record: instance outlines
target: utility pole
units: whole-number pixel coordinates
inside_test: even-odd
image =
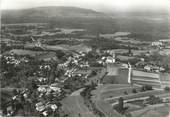
[[[128,61],[128,83],[131,84],[131,75],[132,69],[130,63]]]

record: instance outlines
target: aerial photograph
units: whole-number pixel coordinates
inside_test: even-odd
[[[0,0],[0,94],[0,117],[97,117],[170,117],[170,0]]]

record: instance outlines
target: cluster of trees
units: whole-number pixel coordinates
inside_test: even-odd
[[[14,96],[18,95],[19,97],[17,100],[7,101],[7,99],[4,99],[4,102],[9,102],[12,107],[15,113],[12,114],[14,115],[18,114],[20,110],[22,111],[21,115],[24,115],[26,111],[27,115],[28,113],[32,116],[35,115],[35,116],[39,115],[35,109],[35,104],[40,100],[39,95],[39,94],[37,91],[38,85],[36,81],[36,77],[29,77],[34,74],[33,73],[37,71],[39,65],[45,64],[44,63],[44,61],[39,61],[35,59],[35,60],[32,58],[29,63],[29,65],[22,65],[17,67],[19,68],[15,69],[13,66],[8,69],[14,69],[11,73],[14,76],[8,76],[8,79],[3,77],[4,81],[4,82],[1,83],[4,84],[4,87],[7,86],[7,83],[11,85],[13,86],[11,87],[21,87],[21,89],[28,89],[26,90],[27,98],[25,99],[23,98],[23,94],[21,91],[19,92],[15,90],[13,92],[12,96],[8,96],[8,99]],[[54,94],[50,93],[49,95],[44,97],[42,101],[43,103],[44,101],[56,103],[59,108],[62,105],[58,102],[65,97],[65,93],[60,93],[62,94],[58,96],[54,96]],[[58,76],[58,72],[55,73],[55,71],[57,67],[58,64],[55,62],[51,62],[50,65],[51,65],[51,69],[49,72],[49,83],[53,83],[53,81],[57,74]],[[6,114],[6,106],[2,107],[4,111],[4,114]],[[57,112],[54,114],[58,116],[59,113],[57,109]],[[7,68],[3,66],[3,70],[6,70]],[[15,74],[12,72],[16,72]],[[6,84],[3,83],[7,82],[6,83]],[[16,84],[15,86],[13,85]],[[18,70],[16,71],[14,70]],[[9,75],[8,73],[7,75]],[[5,103],[4,105],[6,105]]]
[[[162,100],[160,98],[153,95],[150,95],[148,99],[146,99],[147,104],[151,104],[152,105],[162,103]]]
[[[72,78],[68,78],[64,83],[64,89],[70,90],[72,92],[79,89],[84,87],[86,82],[87,81],[83,78],[75,77],[70,77]]]
[[[92,96],[91,93],[92,90],[96,90],[95,89],[97,85],[98,84],[93,83],[90,85],[86,86],[84,90],[80,93],[83,98],[84,98],[84,101],[85,105],[90,109],[88,110],[95,112],[93,113],[100,117],[105,117],[105,116],[102,112],[97,109],[95,104],[96,103],[92,102],[91,97]]]
[[[170,58],[169,60],[170,56],[166,55],[161,55],[157,52],[154,52],[153,54],[148,57],[147,56],[143,56],[146,62],[148,62],[156,65],[161,66],[165,68],[165,71],[163,72],[167,72],[170,73]]]
[[[3,53],[12,49],[12,47],[8,46],[4,43],[1,43],[0,49],[1,51],[1,53]]]
[[[13,64],[7,64],[7,60],[6,60],[3,55],[3,57],[1,59],[1,72],[3,76],[2,78],[3,82],[2,80],[2,85],[3,87],[11,85],[15,85],[12,87],[22,87],[22,85],[23,85],[25,81],[26,83],[26,79],[28,76],[32,76],[35,71],[37,70],[37,66],[40,62],[41,61],[37,61],[37,60],[30,57],[29,56],[29,61],[28,63],[24,63],[24,62],[16,66]],[[21,57],[17,55],[13,55],[17,58],[19,58]]]
[[[118,101],[118,105],[117,105],[113,108],[120,113],[123,114],[124,114],[124,113],[127,108],[124,107],[124,101],[123,97],[120,97]]]
[[[28,56],[29,55],[24,56],[14,55],[16,59],[17,58],[27,58],[28,62],[22,62],[18,65],[17,66],[13,64],[7,64],[7,60],[2,55],[1,62],[1,70],[2,76],[1,80],[2,82],[1,87],[9,86],[9,85],[13,87],[26,87],[26,83],[29,79],[31,77],[44,77],[49,78],[49,82],[54,82],[56,77],[58,77],[62,75],[62,71],[57,68],[58,64],[57,62],[52,60],[48,62],[46,62],[42,60],[38,60],[37,58]],[[49,70],[44,69],[40,71],[39,66],[42,65],[46,65],[46,64],[50,66],[51,69]],[[40,72],[42,73],[39,73]]]
[[[170,92],[170,87],[167,87],[167,85],[164,89],[165,91]]]
[[[151,85],[143,85],[141,88],[142,93],[143,92],[149,90],[153,90],[153,89]]]

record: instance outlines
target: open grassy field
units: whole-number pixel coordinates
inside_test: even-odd
[[[125,87],[123,88],[119,88],[106,91],[108,92],[103,92],[101,95],[102,98],[104,99],[112,97],[117,97],[126,95],[124,94],[125,90],[128,94],[132,94],[132,90],[134,89],[139,90],[141,89],[138,87]]]
[[[130,115],[133,117],[169,117],[170,116],[170,112],[169,107],[170,109],[170,104],[169,103],[167,104],[160,104],[149,106],[145,108],[135,111],[130,112]]]
[[[47,23],[11,23],[9,24],[2,24],[2,26],[32,26],[43,25],[47,25]]]
[[[106,101],[110,103],[116,103],[114,102],[120,98],[118,97],[123,97],[125,101],[126,100],[133,99],[137,98],[148,97],[151,95],[155,95],[158,96],[162,94],[169,94],[169,93],[162,90],[154,90],[150,91],[142,92],[139,93],[127,95],[121,96],[110,98],[109,97]]]
[[[19,55],[27,55],[34,56],[39,55],[45,53],[42,51],[33,51],[29,50],[17,49],[13,49],[8,53],[13,53]]]
[[[170,49],[169,48],[167,49],[162,49],[160,52],[161,55],[170,55]]]
[[[155,73],[150,73],[136,70],[133,70],[132,72],[133,76],[137,76],[141,77],[139,76],[144,77],[155,78],[159,79],[159,74]]]
[[[97,89],[91,92],[93,95],[101,94],[105,92],[111,91],[119,88],[126,88],[131,86],[128,84],[103,84],[105,85],[100,85],[96,88]]]
[[[112,90],[118,88],[122,88],[131,86],[128,84],[113,84],[115,85],[111,84],[107,84],[109,85],[102,85],[106,87],[103,89],[103,92],[107,91],[106,92],[111,89]]]
[[[118,55],[117,58],[118,59],[122,61],[127,61],[135,59],[135,57],[128,56]]]
[[[120,36],[126,36],[132,33],[128,32],[116,32],[112,34],[100,34],[100,36],[105,38],[109,39]]]
[[[102,100],[96,100],[96,103],[95,104],[98,109],[106,116],[104,117],[122,117],[122,115],[121,115],[116,111],[114,110],[110,104]]]
[[[96,88],[96,90],[92,91],[92,99],[98,109],[102,112],[108,117],[118,117],[120,116],[118,112],[114,110],[112,106],[116,103],[117,105],[119,97],[123,97],[125,101],[133,100],[141,98],[141,99],[146,97],[146,98],[150,96],[151,95],[160,96],[158,97],[163,98],[169,96],[170,94],[169,92],[165,92],[164,90],[153,90],[144,92],[140,92],[141,88],[142,87],[128,85],[118,84],[111,84],[107,85],[101,85]],[[132,90],[135,89],[136,89],[138,93],[133,93]],[[127,94],[124,93],[126,90]]]
[[[102,94],[106,94],[107,91],[108,93],[113,90],[122,88],[122,86],[125,90],[128,86],[129,87],[131,86],[126,84],[125,85],[121,84],[110,84],[108,85],[100,85],[96,88],[97,89],[91,92],[92,94],[92,100],[95,104],[98,110],[99,110],[107,117],[122,117],[118,112],[114,110],[110,104],[108,102],[104,101],[102,96],[104,95]]]
[[[108,88],[109,90],[112,86],[113,88],[116,87],[121,88],[122,85],[115,85],[115,87],[112,83],[112,85],[110,84],[108,85],[99,85],[96,90],[95,90],[91,92],[93,96],[92,95],[92,100],[95,104],[97,109],[103,113],[106,117],[121,117],[121,115],[117,112],[114,110],[113,109],[111,105],[102,99],[101,94],[103,92],[107,91],[106,89]]]
[[[43,47],[47,50],[54,50],[52,51],[60,50],[71,51],[69,50],[80,52],[80,51],[85,52],[89,52],[91,49],[91,47],[89,47],[83,44],[73,45],[62,44],[58,45],[44,45]]]
[[[84,31],[84,29],[80,29],[68,28],[59,28],[61,31],[62,32],[66,34],[69,34],[73,32],[80,31]],[[57,29],[58,29],[58,28],[57,27]]]
[[[145,84],[150,85],[154,87],[159,88],[160,88],[160,82],[156,82],[150,81],[152,82],[146,81],[141,81],[133,80],[134,85],[135,84],[142,85],[147,85]]]

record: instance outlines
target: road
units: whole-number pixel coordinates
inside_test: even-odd
[[[97,117],[92,113],[94,112],[89,111],[88,107],[86,107],[86,104],[85,106],[83,98],[80,94],[80,92],[84,89],[79,89],[81,90],[78,90],[74,92],[70,95],[67,97],[62,101],[63,109],[69,116],[70,117]]]

